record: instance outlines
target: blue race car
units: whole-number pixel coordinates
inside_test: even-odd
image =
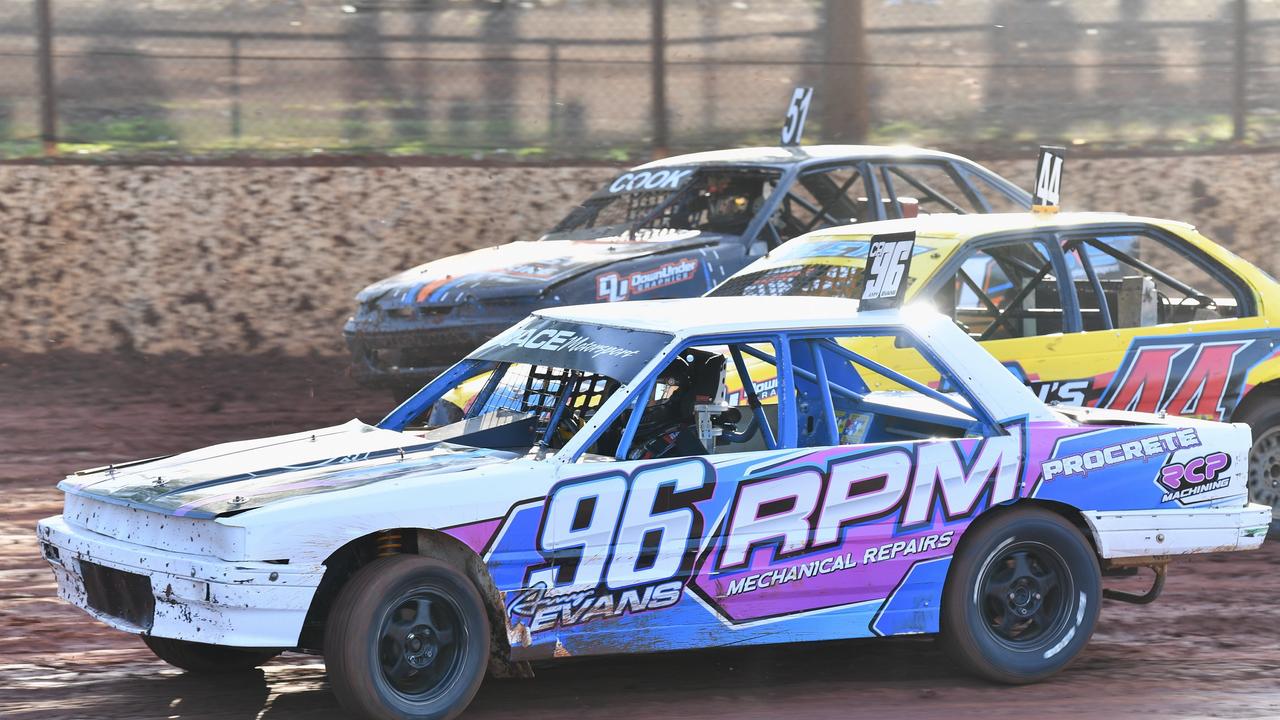
[[[977,213],[1027,210],[1032,198],[1009,181],[965,158],[933,150],[870,146],[828,145],[748,148],[683,155],[644,164],[624,172],[578,206],[541,238],[478,250],[426,263],[371,285],[358,294],[358,308],[345,327],[345,338],[353,356],[353,374],[361,383],[407,395],[467,353],[535,309],[572,304],[699,296],[782,242],[818,228],[932,212]]]

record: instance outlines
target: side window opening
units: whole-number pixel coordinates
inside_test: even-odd
[[[890,218],[903,217],[901,198],[909,197],[914,200],[920,213],[979,213],[984,210],[973,201],[959,178],[945,166],[937,163],[882,164],[878,169],[882,191],[881,195],[886,198],[887,214]]]
[[[892,332],[876,336],[857,336],[800,340],[791,342],[794,377],[798,447],[808,447],[984,436],[986,427],[965,397],[954,391],[957,385],[945,370],[931,361],[910,335]]]
[[[779,448],[776,391],[775,344],[767,341],[726,345],[697,345],[684,348],[667,363],[619,416],[602,432],[589,452],[598,456],[611,456],[617,460],[660,459]]]
[[[1204,262],[1161,238],[1140,233],[1120,233],[1067,239],[1062,246],[1080,303],[1084,330],[1092,331],[1241,317],[1242,303],[1233,290],[1207,270]]]
[[[816,229],[872,220],[876,218],[875,210],[868,206],[865,180],[856,166],[842,166],[803,173],[789,189],[771,223],[781,242]]]
[[[610,423],[601,429],[587,452],[589,460],[646,460],[743,452],[944,438],[980,437],[989,434],[990,426],[961,391],[959,382],[905,331],[872,331],[865,335],[821,336],[791,340],[784,345],[764,338],[720,345],[698,344],[683,348],[652,376]],[[781,348],[789,358],[790,372],[780,378]]]
[[[1041,241],[1019,241],[989,247],[972,252],[964,259],[953,278],[942,285],[935,299],[940,310],[950,313],[960,327],[978,341],[1031,337],[1063,332],[1065,315],[1059,286],[1048,247]]]
[[[1029,204],[1025,201],[1015,198],[980,174],[961,166],[960,171],[963,178],[968,182],[970,187],[986,201],[992,213],[1011,213],[1026,212],[1029,208]]]

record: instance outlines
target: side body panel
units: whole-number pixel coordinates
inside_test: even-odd
[[[1009,422],[1006,436],[986,439],[938,440],[714,455],[703,458],[567,465],[547,496],[518,503],[496,524],[481,553],[504,597],[514,656],[524,659],[937,632],[943,585],[952,556],[974,518],[996,505],[1035,497],[1086,510],[1140,510],[1243,505],[1246,442],[1241,428],[1180,421],[1172,425],[1080,426],[1055,422]]]

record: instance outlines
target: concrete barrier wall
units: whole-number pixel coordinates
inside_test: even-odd
[[[459,251],[537,236],[616,171],[598,167],[514,168],[419,167],[415,168],[2,166],[0,180],[0,350],[35,352],[63,348],[89,352],[131,350],[145,353],[280,352],[295,354],[343,352],[340,329],[360,288],[395,271]],[[1069,208],[1115,210],[1192,221],[1210,236],[1274,274],[1280,267],[1274,236],[1280,213],[1274,194],[1280,186],[1280,154],[1075,160],[1068,163],[1063,190]],[[1029,186],[1033,161],[986,163],[1009,178]]]

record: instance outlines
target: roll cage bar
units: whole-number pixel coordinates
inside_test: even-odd
[[[566,460],[572,462],[597,440],[628,409],[630,414],[614,454],[615,459],[622,460],[634,441],[643,413],[643,405],[652,395],[660,371],[677,355],[690,347],[713,345],[727,346],[753,417],[746,431],[726,435],[731,442],[745,442],[751,435],[750,427],[757,425],[767,450],[797,448],[798,430],[795,390],[797,378],[816,384],[821,401],[825,444],[838,445],[840,441],[832,394],[857,402],[869,404],[867,394],[831,379],[827,363],[819,349],[833,354],[944,405],[971,420],[965,427],[976,427],[989,436],[1002,433],[1001,426],[986,411],[949,365],[924,344],[914,346],[941,375],[940,387],[952,387],[968,404],[836,343],[830,338],[843,336],[870,337],[904,336],[916,339],[909,329],[893,327],[844,328],[830,333],[794,332],[691,337],[680,342],[650,365],[643,382],[606,417],[590,421],[597,426]],[[773,366],[777,377],[778,428],[774,428],[763,411],[764,403],[749,375],[744,354]],[[934,416],[899,407],[892,408],[876,403],[877,412],[936,420]],[[813,366],[812,370],[796,366],[792,350],[793,343],[804,349]],[[776,356],[758,348],[752,344],[772,344],[776,349]]]

